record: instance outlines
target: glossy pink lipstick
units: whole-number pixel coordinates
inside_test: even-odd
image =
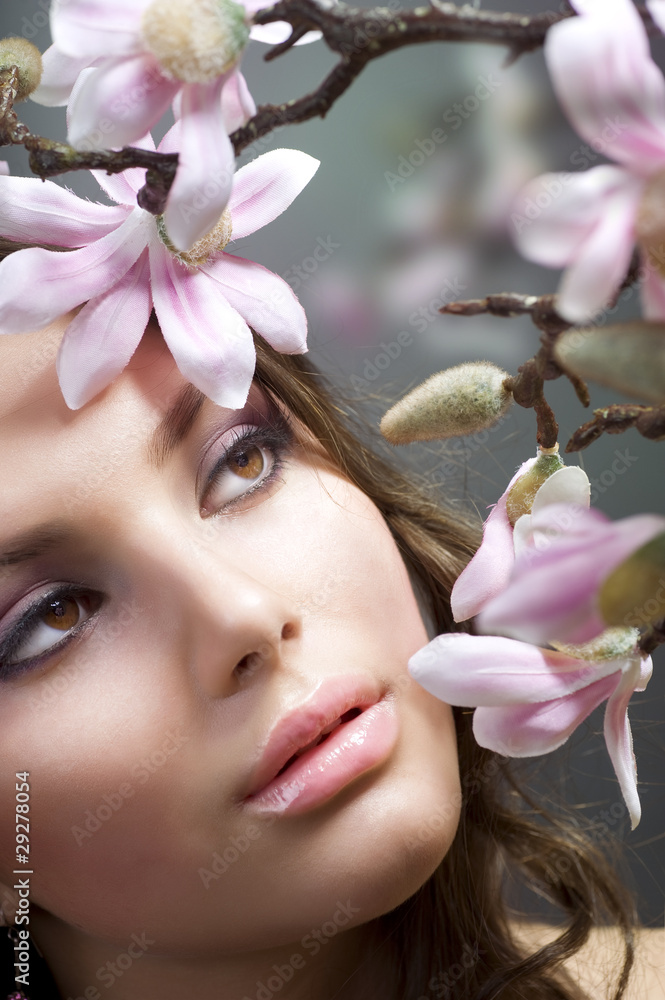
[[[380,764],[389,756],[397,740],[398,726],[394,700],[370,678],[343,676],[325,681],[303,705],[277,722],[270,733],[253,774],[245,803],[263,812],[298,814],[323,804],[356,778]]]

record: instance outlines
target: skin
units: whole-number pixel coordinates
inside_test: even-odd
[[[93,401],[75,413],[67,409],[57,383],[54,358],[67,318],[42,332],[0,339],[0,465],[4,477],[0,508],[0,549],[13,534],[56,517],[75,529],[77,536],[25,564],[0,568],[0,642],[17,603],[55,583],[76,583],[102,595],[88,627],[44,664],[0,684],[0,885],[12,909],[15,771],[30,771],[31,930],[56,977],[62,997],[180,1000],[255,1000],[261,982],[302,955],[292,976],[285,974],[278,994],[290,1000],[389,996],[390,976],[371,921],[414,894],[444,857],[456,830],[459,780],[451,709],[408,679],[407,660],[429,640],[404,564],[378,510],[360,491],[295,445],[276,481],[213,517],[202,516],[245,481],[228,473],[202,507],[195,481],[214,467],[229,428],[264,420],[265,402],[252,390],[253,407],[238,414],[206,402],[191,430],[161,469],[148,459],[147,441],[185,384],[157,329],[149,328],[127,370]],[[260,817],[238,801],[259,747],[276,721],[306,700],[323,680],[347,673],[377,678],[395,700],[400,734],[388,759],[312,810],[298,816]],[[248,845],[226,871],[205,883],[199,869],[212,870],[213,856],[234,844]],[[86,832],[85,817],[110,799],[116,806],[95,832]],[[133,960],[120,974],[97,975],[127,950],[134,939]]]

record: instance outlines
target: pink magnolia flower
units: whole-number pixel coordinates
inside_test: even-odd
[[[10,239],[45,242],[76,249],[66,253],[35,248],[17,251],[0,264],[0,334],[34,331],[86,302],[66,330],[56,362],[62,392],[70,408],[78,408],[93,397],[124,369],[138,344],[154,307],[165,339],[182,374],[222,407],[238,408],[244,405],[254,371],[255,353],[250,326],[280,352],[299,353],[306,351],[306,317],[287,282],[255,263],[224,251],[231,237],[244,238],[281,214],[311,179],[319,162],[301,151],[283,149],[267,152],[241,169],[235,177],[229,205],[215,230],[184,255],[173,249],[162,222],[136,205],[136,192],[143,180],[143,171],[137,168],[117,175],[96,174],[98,182],[118,205],[107,206],[86,201],[53,183],[26,178],[2,178],[0,185],[0,234]],[[168,153],[179,140],[177,123],[159,147]]]
[[[458,622],[464,621],[478,614],[487,603],[502,593],[508,585],[515,560],[515,547],[522,544],[531,515],[522,515],[513,529],[507,513],[507,499],[515,483],[534,467],[538,459],[532,458],[523,463],[510,481],[507,488],[494,506],[483,528],[483,541],[475,555],[457,579],[451,593],[451,605],[454,619]],[[589,507],[590,482],[581,468],[574,466],[563,466],[548,477],[536,492],[532,507],[534,513],[552,504],[563,502]]]
[[[531,526],[522,530],[531,537],[524,539],[506,588],[483,606],[477,620],[479,630],[493,635],[500,634],[531,643],[548,643],[552,641],[584,643],[598,636],[607,626],[598,609],[598,591],[609,574],[631,554],[655,536],[665,531],[665,518],[654,515],[639,515],[612,522],[601,512],[564,504],[555,504],[533,512]]]
[[[77,148],[117,148],[137,142],[159,121],[175,99],[176,114],[182,121],[178,168],[164,213],[170,240],[178,250],[186,250],[216,225],[229,199],[234,169],[234,152],[228,136],[255,114],[257,109],[237,64],[250,34],[248,14],[268,5],[270,0],[248,0],[247,4],[226,0],[83,0],[69,0],[51,6],[51,29],[54,45],[44,54],[42,84],[31,96],[37,102],[53,106],[69,102],[68,141]],[[291,31],[283,22],[267,26],[258,33],[268,40],[281,39]],[[197,212],[182,210],[198,203],[205,207]]]
[[[474,734],[479,744],[506,756],[523,757],[542,755],[562,745],[574,730],[598,705],[607,700],[604,729],[606,743],[634,828],[639,821],[641,812],[636,783],[637,778],[627,706],[633,692],[644,690],[652,671],[651,658],[642,659],[635,648],[637,630],[615,629],[608,633],[604,648],[588,651],[588,658],[540,648],[511,639],[493,636],[473,636],[460,633],[439,635],[409,660],[409,672],[426,690],[450,704],[476,708],[473,724]]]
[[[513,212],[517,246],[525,257],[547,266],[567,268],[559,288],[557,309],[569,322],[586,322],[609,303],[627,271],[634,244],[638,243],[645,263],[641,288],[644,313],[649,320],[665,318],[665,221],[663,203],[665,192],[665,80],[650,55],[647,33],[632,0],[570,0],[580,15],[554,25],[547,33],[545,55],[555,92],[577,132],[595,149],[620,164],[599,166],[580,174],[546,174],[527,186]],[[652,1],[652,13],[663,8]]]

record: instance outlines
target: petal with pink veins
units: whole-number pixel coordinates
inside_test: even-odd
[[[202,271],[187,271],[155,237],[150,246],[151,279],[154,305],[163,335],[181,374],[221,407],[238,409],[244,406],[254,373],[255,350],[250,330],[242,318],[225,299],[218,284]]]
[[[162,74],[154,57],[145,53],[120,59],[114,58],[106,60],[94,68],[81,74],[72,92],[68,110],[68,140],[76,148],[93,149],[103,148],[117,149],[141,139],[162,116],[169,106],[180,85],[178,81],[169,80]]]
[[[532,516],[534,535],[541,533],[544,541],[538,548],[526,549],[515,562],[511,579],[507,587],[482,609],[477,620],[478,627],[483,633],[505,635],[525,642],[546,643],[554,639],[565,642],[582,643],[590,640],[606,629],[597,607],[597,592],[602,581],[628,556],[665,528],[665,519],[654,515],[638,515],[613,523],[597,512],[555,503]]]
[[[222,112],[225,128],[229,135],[246,124],[249,119],[256,113],[256,106],[243,75],[237,68],[228,77],[222,89],[221,99],[222,103]]]
[[[554,750],[563,744],[577,727],[596,708],[614,692],[621,676],[615,660],[615,672],[570,695],[544,703],[493,708],[483,707],[477,708],[474,714],[473,726],[474,736],[480,745],[510,757],[538,756]]]
[[[564,274],[557,295],[557,311],[570,322],[577,323],[589,321],[605,306],[609,305],[613,295],[618,289],[629,267],[635,241],[635,220],[642,191],[638,182],[617,192],[605,206],[605,212],[598,225],[580,248],[578,255]]]
[[[640,821],[641,810],[637,789],[637,774],[632,742],[632,736],[627,711],[629,701],[635,690],[644,690],[652,671],[652,662],[650,656],[646,660],[636,657],[626,667],[621,676],[620,682],[610,697],[606,707],[604,729],[606,743],[631,819],[631,829],[635,828]]]
[[[643,314],[646,320],[665,320],[665,277],[657,270],[653,270],[648,266],[644,268],[645,276],[640,288]]]
[[[646,30],[632,0],[606,0],[601,4],[577,4],[585,13],[552,26],[546,36],[545,57],[556,93],[570,120],[581,136],[596,148],[602,142],[604,153],[643,177],[665,167],[665,82],[662,73],[651,58]]]
[[[30,96],[33,101],[44,106],[65,106],[69,100],[72,90],[80,74],[91,62],[90,58],[86,56],[75,58],[64,54],[53,44],[46,51],[42,56],[42,64],[43,70],[40,84]]]
[[[498,707],[548,702],[568,696],[620,670],[622,660],[587,661],[511,639],[497,636],[477,636],[464,633],[450,633],[437,636],[426,646],[411,657],[408,667],[411,676],[436,697],[452,705]]]
[[[177,249],[185,251],[215,227],[228,203],[235,171],[235,154],[225,128],[220,94],[226,78],[221,77],[210,84],[185,84],[182,89],[181,117],[167,138],[172,141],[174,135],[179,135],[179,161],[175,179],[170,190],[164,214],[165,227],[170,240]],[[159,146],[168,148],[168,142]]]
[[[152,307],[149,279],[148,252],[146,248],[136,262],[122,278],[106,292],[88,301],[66,330],[57,356],[57,370],[64,398],[71,409],[77,409],[93,398],[124,370],[139,343],[147,325]]]
[[[506,511],[507,496],[515,482],[534,465],[537,459],[533,458],[523,463],[512,478],[503,494],[492,509],[483,527],[483,541],[477,552],[456,580],[451,595],[451,607],[454,619],[457,623],[475,616],[487,602],[499,594],[508,584],[514,561],[513,530]]]
[[[545,266],[564,267],[572,263],[587,241],[598,228],[616,197],[632,192],[636,202],[642,191],[642,183],[623,169],[609,165],[599,167],[577,174],[545,174],[529,183],[519,196],[513,207],[513,215],[520,216],[520,228],[514,239],[520,252],[527,258]]]
[[[237,173],[229,202],[233,225],[233,239],[242,239],[276,219],[291,204],[313,177],[321,162],[302,151],[291,149],[277,149],[264,154],[241,168]]]
[[[100,57],[135,54],[143,47],[140,31],[142,14],[152,0],[69,0],[53,3],[51,11],[51,33],[55,44],[64,54],[78,58],[87,57],[89,62]]]
[[[12,177],[0,183],[0,234],[11,241],[43,243],[47,238],[54,246],[81,247],[110,234],[124,222],[128,214],[125,208],[103,205],[81,199],[72,192],[51,181],[43,182],[35,178]]]
[[[304,353],[307,349],[307,322],[305,313],[293,291],[283,279],[254,262],[224,253],[220,258],[200,268],[219,284],[221,294],[255,331],[259,334],[277,351],[290,354]]]
[[[22,250],[9,255],[0,265],[0,333],[20,333],[38,330],[75,307],[103,293],[120,281],[137,259],[147,244],[146,221],[152,225],[152,221],[141,209],[135,209],[117,229],[93,243],[78,250],[60,252],[34,248]]]

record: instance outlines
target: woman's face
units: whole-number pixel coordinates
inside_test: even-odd
[[[407,659],[429,640],[404,565],[380,513],[366,496],[323,464],[314,465],[256,388],[243,411],[228,411],[205,401],[199,411],[157,330],[149,329],[129,367],[100,397],[76,413],[66,409],[57,384],[53,357],[66,320],[41,333],[0,339],[0,548],[1,760],[0,882],[12,886],[15,865],[14,773],[29,771],[31,894],[39,926],[48,929],[53,914],[69,929],[125,946],[132,934],[152,940],[162,954],[200,955],[245,951],[294,940],[334,919],[353,927],[387,911],[412,894],[438,864],[455,832],[459,783],[451,711],[407,678]],[[320,750],[310,750],[277,776],[284,763],[344,714]]]

